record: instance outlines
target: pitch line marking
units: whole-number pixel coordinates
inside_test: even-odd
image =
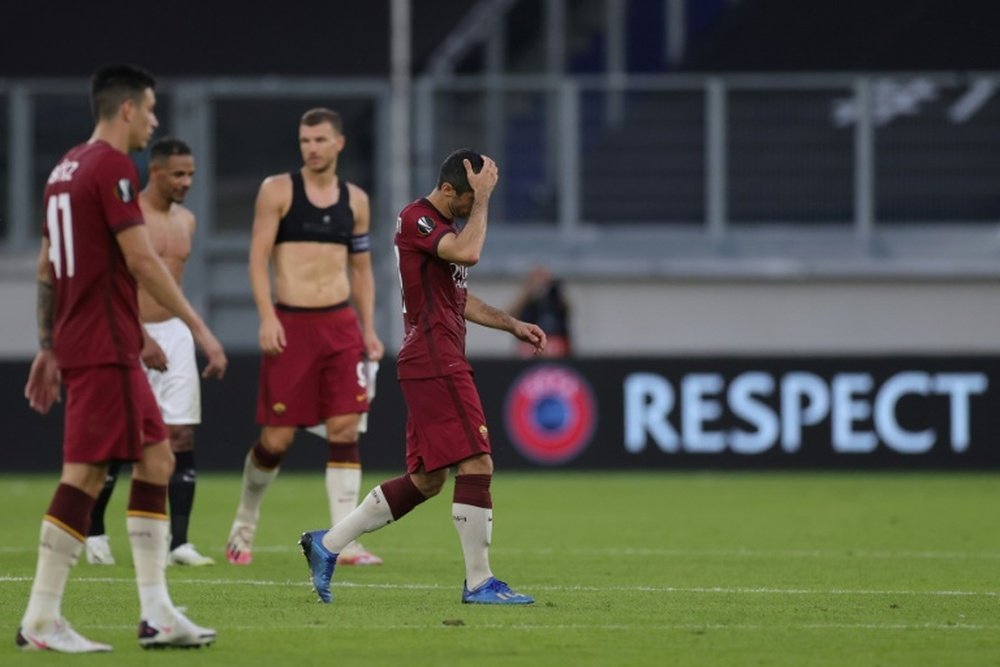
[[[471,622],[464,628],[475,631],[486,629],[532,631],[571,630],[640,631],[647,632],[651,630],[672,631],[706,631],[729,630],[764,631],[775,629],[774,625],[754,624],[660,624],[650,625],[628,624],[504,624]],[[816,623],[794,624],[781,623],[782,629],[801,630],[944,630],[995,631],[1000,630],[1000,625],[934,623]],[[454,626],[447,626],[437,622],[427,624],[355,625],[338,623],[336,627],[348,630],[392,630],[396,631],[415,630],[425,631],[429,629],[454,630]],[[269,625],[265,626],[270,630],[314,630],[329,631],[329,625]],[[78,628],[92,630],[134,631],[135,625],[77,625]],[[219,629],[229,631],[260,631],[264,626],[228,625],[217,625]]]
[[[829,589],[772,588],[764,587],[684,587],[639,585],[633,586],[549,585],[543,584],[527,587],[536,591],[563,592],[626,592],[758,595],[824,595],[973,597],[1000,597],[1000,591],[928,590]],[[180,585],[241,585],[271,587],[302,586],[311,586],[307,579],[299,580],[209,579],[171,579],[169,583]],[[428,584],[362,583],[338,581],[333,584],[336,588],[403,590],[451,590],[455,586],[439,584]],[[134,583],[134,578],[98,577],[76,577],[71,582],[92,583]],[[0,576],[0,583],[20,583],[31,582],[34,578],[25,576]]]
[[[679,558],[691,557],[742,558],[832,558],[887,560],[907,559],[926,560],[1000,560],[1000,552],[986,552],[902,550],[898,551],[865,549],[822,550],[808,549],[764,550],[744,548],[726,549],[657,549],[625,548],[585,549],[493,547],[491,552],[503,555],[527,555],[538,556],[563,555],[578,556],[601,555],[621,557],[656,557]],[[453,550],[428,548],[383,547],[382,552],[402,554],[430,554],[453,553]],[[264,553],[300,553],[301,549],[297,546],[282,545],[254,546],[254,551]],[[37,553],[37,546],[0,546],[0,553]],[[217,548],[215,553],[223,553],[225,549]]]
[[[973,559],[1000,560],[1000,552],[969,552],[905,550],[899,551],[860,549],[826,550],[806,549],[764,550],[744,548],[724,549],[647,549],[617,548],[588,549],[491,547],[491,553],[514,555],[592,555],[658,557],[739,557],[762,558],[836,558],[903,559],[964,560]],[[384,552],[391,553],[452,553],[453,550],[388,547],[381,547]],[[255,547],[255,551],[278,553],[293,552],[298,553],[302,550],[296,546],[273,545],[265,547]]]

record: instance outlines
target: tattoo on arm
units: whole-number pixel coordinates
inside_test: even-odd
[[[52,348],[53,344],[54,306],[54,290],[52,284],[39,281],[37,292],[37,318],[39,345],[40,349],[47,350]]]

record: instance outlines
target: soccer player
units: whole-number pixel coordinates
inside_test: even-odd
[[[263,352],[256,417],[263,430],[245,460],[241,498],[226,546],[228,562],[239,565],[249,564],[262,500],[299,428],[324,423],[328,445],[326,483],[333,524],[339,523],[358,503],[361,474],[358,434],[361,415],[368,412],[367,365],[382,358],[383,346],[374,329],[375,292],[369,245],[370,205],[366,191],[338,176],[338,158],[345,145],[341,116],[330,109],[317,108],[305,112],[299,123],[299,145],[304,165],[298,170],[266,178],[260,186],[255,208],[249,263],[251,285],[260,318],[259,343]],[[375,565],[383,561],[357,544],[345,545],[344,564]],[[273,266],[275,304],[272,299],[269,265]]]
[[[188,527],[195,493],[194,428],[201,420],[200,389],[193,337],[185,323],[140,287],[139,292],[139,309],[144,328],[143,364],[168,430],[170,446],[177,461],[168,486],[171,543],[168,564],[201,566],[214,564],[214,560],[199,553],[188,540]],[[196,223],[193,213],[182,205],[193,179],[195,168],[194,158],[188,145],[181,140],[165,138],[155,142],[150,149],[150,175],[148,184],[139,195],[139,203],[154,248],[180,287],[186,261],[190,253]],[[91,520],[91,529],[86,541],[87,562],[94,564],[115,564],[105,529],[104,513],[114,489],[120,465],[113,464],[95,505]]]
[[[348,517],[327,531],[320,530],[303,533],[300,539],[316,592],[322,602],[331,602],[330,582],[341,550],[363,533],[374,531],[398,520],[422,502],[442,491],[450,466],[456,466],[452,513],[463,551],[466,574],[462,602],[485,604],[531,604],[533,598],[515,591],[491,574],[488,553],[492,529],[492,503],[490,490],[493,468],[488,431],[470,365],[465,355],[466,320],[508,332],[542,352],[547,336],[537,325],[520,321],[478,299],[467,290],[468,269],[478,262],[485,242],[489,199],[499,175],[492,159],[466,149],[451,153],[441,166],[437,186],[429,195],[404,207],[397,221],[395,240],[406,334],[397,359],[398,376],[408,411],[406,457],[408,473],[375,487]],[[468,219],[464,227],[457,227],[456,219]]]
[[[62,476],[41,525],[37,568],[27,607],[15,643],[24,650],[50,650],[72,653],[110,651],[111,646],[90,640],[73,630],[62,614],[61,605],[68,574],[81,553],[95,498],[102,487],[110,460],[134,463],[127,522],[140,600],[139,642],[143,647],[207,645],[215,640],[216,631],[195,625],[171,602],[165,578],[167,531],[167,485],[175,465],[165,426],[140,361],[142,342],[136,287],[137,280],[149,294],[186,323],[209,361],[202,375],[222,377],[228,364],[222,346],[189,304],[152,245],[138,202],[137,171],[126,153],[145,147],[156,126],[154,80],[146,71],[125,64],[101,67],[93,76],[91,98],[96,124],[91,140],[68,151],[51,172],[44,194],[46,218],[38,264],[38,309],[40,349],[31,366],[25,394],[32,408],[46,414],[60,397],[60,379],[67,388]]]

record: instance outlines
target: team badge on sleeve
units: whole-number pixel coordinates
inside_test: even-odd
[[[425,215],[416,221],[416,225],[418,234],[425,237],[429,235],[435,228],[435,222]]]
[[[116,185],[116,191],[115,193],[117,198],[124,203],[130,203],[134,198],[131,182],[128,178],[121,178]]]

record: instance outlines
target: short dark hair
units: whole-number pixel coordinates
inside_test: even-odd
[[[94,73],[91,83],[91,106],[95,120],[112,118],[125,100],[132,99],[138,103],[147,88],[154,89],[156,84],[154,77],[144,69],[131,65],[107,65],[100,68]]]
[[[327,108],[321,107],[308,110],[304,113],[299,124],[311,127],[319,125],[323,123],[329,123],[337,133],[343,133],[343,125],[341,117],[337,112]]]
[[[190,148],[183,140],[168,137],[164,137],[153,143],[150,148],[150,156],[151,160],[157,160],[171,157],[172,156],[184,156],[193,154]]]
[[[454,151],[446,157],[440,168],[438,182],[439,189],[445,183],[449,183],[454,187],[456,194],[461,195],[472,190],[468,180],[463,160],[469,159],[474,173],[479,173],[483,167],[484,163],[482,155],[470,149],[464,148]]]

